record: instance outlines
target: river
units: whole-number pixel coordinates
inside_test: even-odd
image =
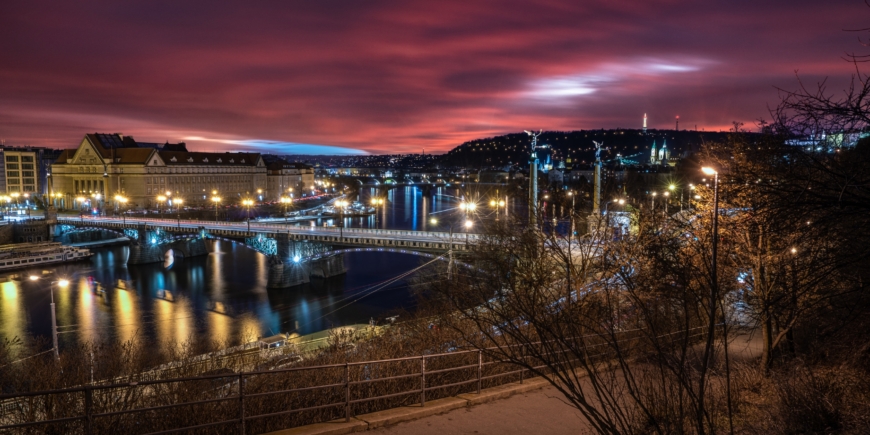
[[[92,258],[86,261],[0,275],[0,337],[51,336],[50,291],[53,287],[61,347],[83,342],[121,342],[143,336],[164,344],[181,343],[196,334],[216,340],[249,340],[282,332],[310,333],[341,325],[379,321],[404,310],[413,310],[416,300],[409,290],[408,279],[382,284],[431,260],[426,257],[395,253],[353,252],[344,254],[347,274],[327,279],[315,279],[310,283],[287,289],[266,289],[266,257],[240,244],[223,241],[210,241],[210,255],[179,260],[171,264],[126,265],[128,247],[120,246],[94,249]],[[388,191],[386,205],[380,208],[376,216],[344,218],[344,226],[353,227],[447,231],[452,226],[458,233],[464,226],[466,216],[458,208],[460,195],[456,188],[442,188],[432,197],[423,196],[418,188],[406,187]],[[476,219],[491,219],[495,212],[481,203]],[[368,203],[373,191],[365,188],[358,199]],[[62,278],[69,279],[70,285],[64,289],[51,283]],[[332,218],[313,222],[317,225],[336,225]],[[32,282],[29,275],[41,276]]]

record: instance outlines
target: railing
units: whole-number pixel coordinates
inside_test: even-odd
[[[130,435],[153,435],[195,431],[214,427],[224,433],[234,427],[238,433],[258,433],[341,418],[348,421],[355,415],[419,403],[423,405],[429,400],[470,392],[480,393],[482,389],[511,382],[524,382],[531,370],[491,357],[488,351],[466,350],[445,353],[379,360],[236,373],[228,370],[215,374],[159,380],[137,380],[107,385],[102,384],[55,390],[0,395],[0,433],[9,433],[123,433]],[[586,336],[583,355],[571,355],[572,349],[564,348],[548,355],[571,368],[570,361],[585,360],[605,361],[615,355],[611,350],[589,354],[589,349],[605,349],[617,343],[633,346],[632,341],[643,341],[644,335],[638,331],[625,331],[615,343],[604,341],[592,345]],[[524,351],[542,343],[534,343],[523,346],[510,346],[521,351],[522,358],[534,371],[547,372],[554,367]],[[675,342],[702,338],[705,334],[704,327],[659,336]]]
[[[433,239],[445,241],[451,238],[451,233],[445,232],[378,229],[348,228],[304,226],[290,226],[274,224],[251,223],[250,228],[251,232],[266,231],[277,233],[302,234],[310,234],[319,233],[347,235],[353,237],[370,237],[374,236],[387,237],[412,237],[418,239],[428,240]],[[248,227],[246,222],[203,221],[199,220],[181,220],[146,218],[127,219],[125,225],[114,218],[91,217],[85,220],[70,218],[59,218],[57,223],[80,225],[87,220],[92,224],[99,222],[127,226],[142,223],[157,225],[164,227],[178,227],[183,225],[188,228],[201,226],[206,227],[214,227],[237,228],[241,231],[247,231]],[[466,238],[470,241],[476,240],[482,235],[471,233],[453,233],[452,237],[455,243],[463,242]]]
[[[0,401],[15,397],[17,410],[3,409],[5,415],[0,415],[0,431],[34,429],[41,434],[62,428],[64,433],[102,434],[110,428],[125,427],[125,433],[165,434],[221,426],[224,430],[234,427],[242,434],[251,429],[264,429],[269,424],[256,424],[257,420],[278,418],[292,414],[317,413],[331,420],[341,415],[348,421],[357,409],[364,412],[384,408],[375,403],[398,398],[397,404],[425,403],[427,396],[444,397],[433,392],[446,391],[451,395],[472,391],[480,392],[487,380],[513,376],[509,381],[522,380],[525,370],[513,370],[490,374],[484,369],[502,361],[486,361],[482,351],[464,351],[451,353],[308,367],[298,367],[256,372],[227,373],[162,380],[150,380],[111,385],[101,385],[0,396]],[[153,421],[148,425],[138,419],[154,418],[148,414],[159,413],[165,417],[180,408],[189,408],[192,414],[182,418],[187,424],[171,428],[178,419],[166,418],[170,424],[166,425]],[[325,382],[293,388],[263,388],[268,385],[283,385],[294,375],[298,377],[332,378]],[[180,390],[213,396],[207,399],[192,400],[196,395],[186,395],[174,403],[164,403],[158,395],[177,396]],[[29,415],[34,421],[12,423],[10,414]],[[289,395],[308,406],[285,408]],[[136,407],[123,398],[135,397],[152,406]],[[371,396],[365,394],[377,383],[385,393]],[[393,365],[386,371],[398,374],[380,377],[375,375],[387,365]],[[326,398],[325,402],[301,399],[300,393],[315,398]],[[465,372],[458,381],[451,374]],[[197,415],[209,417],[209,421],[198,420]],[[134,428],[145,428],[145,432],[136,432]],[[198,414],[195,408],[205,408]]]

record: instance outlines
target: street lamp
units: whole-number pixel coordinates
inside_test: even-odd
[[[464,225],[466,229],[466,245],[468,245],[468,233],[470,229],[471,229],[473,225],[473,221],[470,219],[466,219]]]
[[[373,198],[371,202],[372,204],[375,208],[376,222],[375,229],[378,229],[378,222],[379,218],[378,207],[384,205],[386,201],[382,198]]]
[[[58,336],[58,330],[56,316],[56,307],[53,298],[54,285],[64,288],[68,287],[69,281],[65,279],[50,282],[50,305],[51,313],[52,331],[53,349],[55,357],[59,359]],[[35,281],[39,280],[39,276],[35,275],[29,275],[29,281]]]
[[[175,201],[177,214],[177,225],[180,230],[180,213],[184,200],[181,198],[177,198],[173,201]]]
[[[84,205],[86,200],[88,200],[86,198],[82,196],[78,196],[77,198],[76,196],[76,201],[80,203],[80,216],[81,214],[81,213],[84,209]]]
[[[285,223],[288,219],[287,214],[287,204],[288,204],[292,203],[292,199],[288,198],[289,197],[282,196],[279,201],[284,207]]]
[[[702,172],[707,175],[714,175],[714,196],[713,219],[712,229],[713,235],[711,246],[712,255],[711,256],[711,294],[709,306],[710,318],[707,342],[712,343],[714,331],[713,331],[716,320],[715,316],[716,310],[716,304],[718,297],[717,265],[718,243],[718,207],[718,171],[710,167],[702,167]],[[707,363],[707,355],[705,355],[704,365]],[[727,355],[727,347],[725,351]]]
[[[343,215],[344,209],[348,204],[348,202],[344,200],[339,200],[335,202],[335,207],[339,208],[340,218],[339,222],[340,234],[340,238],[343,238],[343,225],[344,227],[343,219]]]
[[[250,232],[250,208],[254,203],[254,201],[250,199],[246,199],[242,201],[242,204],[246,207],[247,213],[247,224],[248,232]]]
[[[218,205],[221,201],[221,198],[215,195],[211,197],[211,201],[214,202],[215,208],[215,222],[217,222],[218,218]],[[213,194],[216,194],[216,191],[213,191]]]
[[[158,202],[158,213],[160,210],[160,203],[166,201],[167,199],[167,197],[163,195],[160,195],[156,198]]]

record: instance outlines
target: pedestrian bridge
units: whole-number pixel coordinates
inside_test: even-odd
[[[169,251],[189,256],[206,254],[204,240],[209,238],[227,240],[245,245],[270,257],[269,287],[288,287],[307,282],[310,276],[327,277],[344,273],[343,257],[339,254],[350,248],[377,248],[359,250],[363,252],[438,253],[465,251],[480,238],[480,234],[399,230],[321,227],[309,226],[290,226],[273,223],[259,223],[137,218],[125,219],[94,217],[83,218],[58,218],[55,236],[85,228],[106,230],[126,234],[132,241],[128,264],[162,262]]]

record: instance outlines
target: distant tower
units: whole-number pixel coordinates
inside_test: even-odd
[[[647,115],[648,114],[644,113],[643,122],[643,132],[646,133],[647,129]]]
[[[676,118],[676,128],[675,128],[678,132],[679,130],[679,115],[677,115]]]
[[[662,147],[659,151],[659,154],[658,159],[659,163],[663,165],[667,163],[669,152],[666,145],[666,139],[663,143]]]
[[[655,141],[654,141],[652,145],[651,153],[650,158],[650,164],[654,165],[656,162],[658,156],[657,155],[657,151]]]

